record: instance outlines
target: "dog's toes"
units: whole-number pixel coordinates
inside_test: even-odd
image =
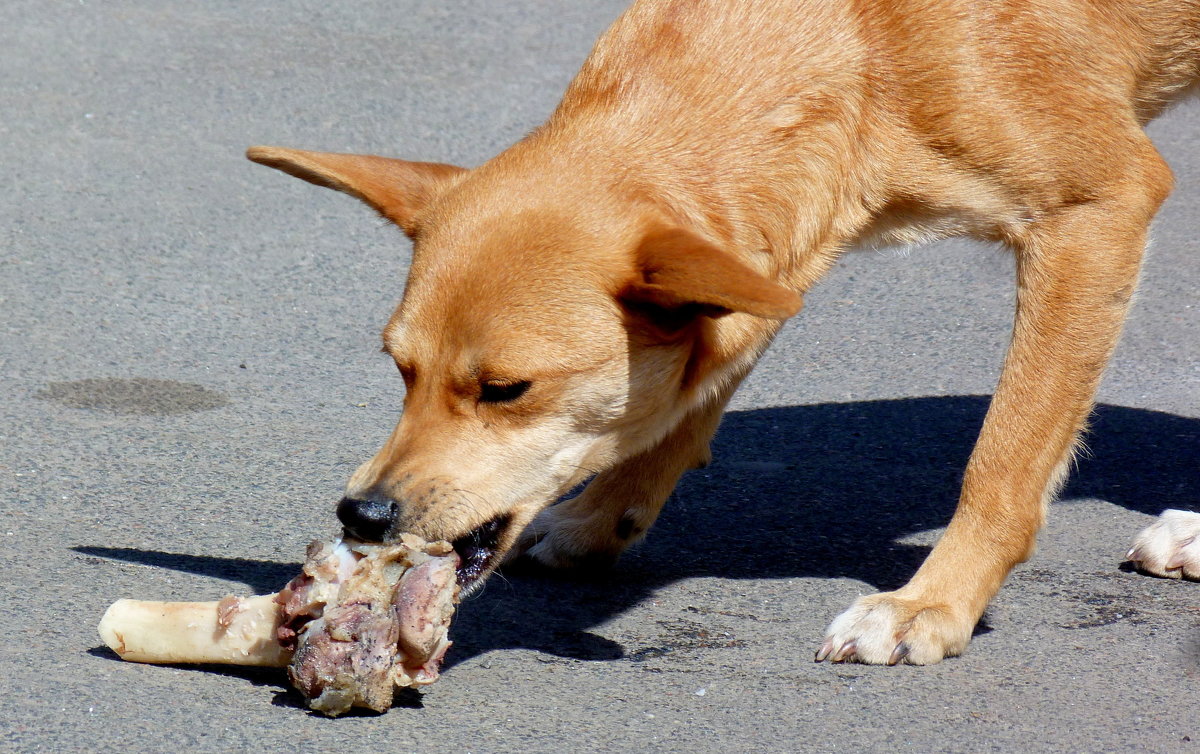
[[[1132,563],[1140,572],[1167,578],[1200,580],[1200,513],[1176,510],[1168,510],[1163,512],[1157,520],[1138,535],[1132,547],[1126,555],[1126,560]]]
[[[569,569],[573,567],[574,559],[563,552],[556,544],[555,539],[552,534],[542,538],[526,550],[524,557],[542,567],[556,569]]]
[[[542,567],[561,570],[588,571],[601,571],[611,568],[619,557],[620,553],[592,550],[580,551],[570,547],[563,547],[552,535],[539,541],[525,552],[524,559],[532,560]]]
[[[570,515],[569,509],[555,506],[544,511],[526,528],[506,558],[505,563],[531,563],[543,568],[584,571],[604,570],[612,565],[622,553],[622,543],[599,535],[589,520]]]
[[[857,644],[855,640],[850,640],[839,647],[830,658],[831,662],[838,663],[852,661],[856,658],[857,648]]]
[[[529,551],[545,535],[545,531],[539,527],[536,518],[521,533],[513,545],[504,555],[502,566],[507,567],[519,563],[524,563],[532,559],[527,555]]]
[[[822,662],[832,654],[834,644],[831,639],[826,639],[816,653],[814,659],[815,662]]]
[[[950,611],[947,606],[926,604],[918,600],[900,598],[894,593],[882,593],[861,598],[848,610],[836,618],[829,627],[826,637],[815,658],[818,662],[828,659],[834,662],[854,661],[869,664],[895,665],[900,663],[922,665],[937,663],[945,657],[961,654],[969,641],[973,626]]]
[[[543,512],[523,531],[516,544],[510,552],[505,562],[518,562],[526,566],[532,565],[537,568],[562,569],[571,567],[571,559],[566,556],[559,540],[563,537],[560,524],[557,520],[556,511],[550,509]]]
[[[901,641],[895,647],[887,662],[889,666],[895,665],[904,660],[909,655],[910,649],[906,641]]]

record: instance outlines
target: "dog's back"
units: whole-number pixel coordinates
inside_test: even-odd
[[[682,216],[719,228],[734,247],[747,242],[727,220],[732,214],[778,228],[771,245],[810,249],[856,231],[858,243],[911,243],[963,232],[1003,241],[1045,209],[1088,200],[1099,176],[1119,174],[1126,130],[1112,128],[1123,112],[1131,127],[1146,122],[1200,79],[1200,2],[1132,2],[909,0],[845,3],[768,0],[750,3],[672,1],[634,4],[602,38],[541,135],[564,151],[586,147],[589,162],[634,161],[660,201]],[[856,188],[841,200],[842,228],[819,228],[803,221],[809,193],[820,201],[838,190],[834,184]],[[795,284],[807,288],[824,268],[798,272]],[[854,176],[838,171],[853,163]]]

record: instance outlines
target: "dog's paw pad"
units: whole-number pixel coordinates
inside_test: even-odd
[[[854,661],[869,664],[905,664],[924,665],[936,663],[946,657],[961,654],[970,640],[972,625],[951,612],[948,606],[927,604],[920,601],[900,598],[894,593],[882,593],[860,598],[852,606],[833,621],[821,646],[814,657],[817,662],[828,659],[834,662]]]
[[[1177,510],[1168,510],[1163,512],[1155,523],[1143,530],[1136,538],[1126,557],[1139,571],[1161,577],[1200,580],[1200,513]]]

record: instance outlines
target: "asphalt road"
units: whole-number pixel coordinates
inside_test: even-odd
[[[498,3],[7,0],[0,10],[0,623],[13,629],[0,647],[0,750],[70,752],[419,750],[432,752],[689,751],[1200,751],[1200,585],[1144,578],[1117,567],[1134,533],[1163,508],[1200,505],[1200,241],[1200,102],[1182,105],[1151,127],[1180,184],[1160,216],[1135,310],[1104,386],[1089,449],[1040,539],[1040,553],[1012,575],[965,656],[926,668],[815,664],[810,660],[828,621],[859,594],[902,584],[950,515],[959,474],[1001,361],[1013,299],[1011,260],[998,250],[956,241],[910,251],[848,254],[808,300],[738,396],[717,441],[714,465],[689,475],[648,541],[611,571],[589,580],[500,577],[461,608],[443,680],[384,715],[328,720],[305,712],[279,672],[126,665],[101,646],[94,625],[115,598],[203,599],[275,589],[290,576],[309,539],[334,533],[332,506],[348,473],[374,450],[394,425],[402,384],[376,345],[407,268],[407,242],[353,201],[243,161],[245,146],[262,143],[478,164],[544,119],[596,36],[618,13],[624,1],[514,0]]]

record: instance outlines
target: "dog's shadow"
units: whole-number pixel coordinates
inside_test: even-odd
[[[963,469],[987,407],[987,396],[949,396],[745,410],[728,413],[714,442],[714,463],[686,475],[649,536],[611,570],[586,576],[529,573],[526,569],[494,575],[481,594],[461,604],[453,631],[456,644],[447,659],[448,667],[495,649],[522,648],[583,660],[615,660],[630,655],[626,647],[588,631],[644,600],[665,584],[688,578],[764,579],[802,577],[850,577],[884,590],[900,586],[928,553],[928,547],[898,543],[907,536],[945,525],[953,511]],[[1092,419],[1087,452],[1081,456],[1061,499],[1098,498],[1155,516],[1164,508],[1193,508],[1200,499],[1200,420],[1159,412],[1101,404]],[[299,565],[188,556],[97,547],[78,547],[81,552],[239,580],[263,592],[282,584]]]

